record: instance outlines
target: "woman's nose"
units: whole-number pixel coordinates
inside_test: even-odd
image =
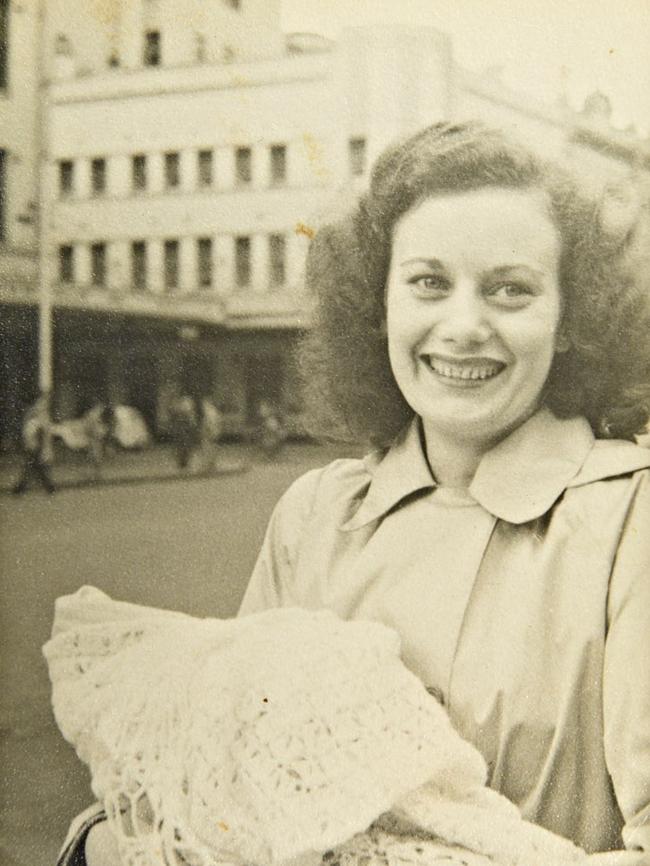
[[[440,316],[437,327],[438,335],[443,341],[461,345],[481,344],[487,341],[491,334],[491,328],[483,300],[475,291],[473,287],[457,287],[439,308]]]

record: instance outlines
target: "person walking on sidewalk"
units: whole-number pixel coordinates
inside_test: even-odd
[[[216,460],[218,441],[223,429],[223,418],[221,412],[210,398],[204,397],[197,401],[199,436],[199,471],[209,473],[214,469]]]
[[[106,456],[107,446],[112,436],[114,425],[114,410],[111,406],[98,401],[83,417],[85,424],[88,442],[87,452],[93,475],[94,480],[99,480],[101,476],[101,468]]]
[[[34,403],[25,414],[22,430],[22,441],[24,456],[22,472],[19,480],[13,489],[13,494],[21,494],[25,492],[32,477],[40,482],[49,495],[55,493],[55,487],[50,475],[49,466],[53,456],[51,436],[51,424],[49,411],[50,405],[50,398],[48,393],[41,393]]]
[[[178,468],[182,470],[188,470],[193,452],[199,444],[199,428],[195,400],[191,395],[183,394],[174,402],[171,411],[171,421],[172,439],[175,447],[176,461]]]

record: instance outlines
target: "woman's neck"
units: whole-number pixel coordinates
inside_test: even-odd
[[[440,486],[466,489],[470,486],[482,457],[490,448],[488,444],[464,440],[445,435],[435,431],[427,430],[423,423],[424,446],[428,462],[435,479]]]

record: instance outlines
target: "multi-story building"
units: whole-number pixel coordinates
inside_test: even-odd
[[[48,82],[43,124],[44,165],[41,216],[41,294],[53,310],[53,374],[59,414],[74,415],[99,398],[138,406],[153,427],[163,426],[168,399],[179,390],[208,395],[223,407],[234,430],[251,421],[262,397],[291,413],[300,410],[300,396],[290,360],[298,336],[309,324],[310,301],[301,278],[309,238],[322,218],[364,186],[370,161],[390,140],[436,120],[473,116],[508,125],[535,139],[543,149],[585,162],[583,152],[626,171],[647,159],[648,150],[629,136],[619,135],[621,148],[597,146],[615,140],[602,120],[575,116],[564,105],[535,105],[529,98],[508,91],[497,79],[469,73],[454,65],[450,39],[433,29],[349,30],[336,44],[307,34],[284,38],[279,27],[279,0],[138,0],[80,5],[69,0],[46,0],[44,56]],[[31,284],[24,289],[24,305],[35,313],[38,299]]]
[[[40,129],[39,94],[41,17],[39,3],[11,3],[7,0],[0,0],[0,362],[0,442],[14,440],[18,434],[21,403],[32,395],[37,387],[38,354],[37,325],[34,306],[37,295],[38,201]]]

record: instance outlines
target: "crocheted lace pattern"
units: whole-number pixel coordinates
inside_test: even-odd
[[[52,639],[44,647],[53,687],[53,708],[61,731],[90,769],[94,793],[104,803],[125,866],[215,866],[226,863],[268,866],[297,858],[331,866],[417,866],[421,864],[531,866],[577,862],[585,855],[570,843],[523,821],[514,805],[485,787],[486,769],[481,755],[455,733],[444,710],[400,661],[398,635],[380,624],[360,621],[343,622],[328,611],[274,610],[234,620],[203,619],[114,601],[98,590],[87,587],[58,601]]]

